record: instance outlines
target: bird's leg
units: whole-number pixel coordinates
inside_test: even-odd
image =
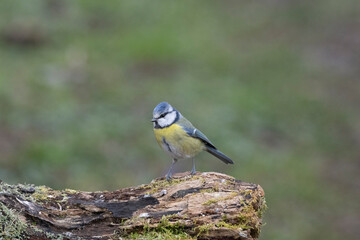
[[[173,159],[173,161],[169,169],[167,174],[166,175],[166,180],[169,181],[171,180],[172,176],[172,171],[173,167],[177,161],[177,159]]]
[[[195,164],[195,160],[193,157],[192,161],[193,159],[193,165],[192,169],[190,173],[192,174],[190,175],[195,175],[196,173]]]

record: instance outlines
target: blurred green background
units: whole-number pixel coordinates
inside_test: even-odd
[[[265,190],[269,209],[266,213],[261,239],[358,239],[360,220],[360,151],[360,37],[359,0],[286,1],[278,0],[253,1],[110,1],[33,0],[29,1],[5,0],[0,2],[0,179],[9,183],[33,183],[58,189],[67,188],[86,190],[110,190],[145,183],[165,174],[171,162],[170,158],[164,154],[155,141],[150,120],[153,108],[160,102],[166,100],[179,110],[219,148],[237,163],[229,167],[205,152],[197,158],[197,171],[221,171],[242,180],[260,184]],[[191,170],[191,160],[177,164],[176,172]]]

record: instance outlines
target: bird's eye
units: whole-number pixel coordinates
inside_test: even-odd
[[[160,118],[162,118],[166,116],[166,113],[164,113],[160,115]]]

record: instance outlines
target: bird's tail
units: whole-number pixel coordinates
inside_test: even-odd
[[[214,148],[209,146],[207,146],[206,149],[206,151],[213,155],[222,161],[227,164],[232,164],[234,163],[231,159],[221,152]]]

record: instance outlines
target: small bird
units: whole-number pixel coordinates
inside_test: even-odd
[[[178,159],[188,159],[192,158],[193,162],[193,166],[191,172],[191,176],[196,173],[194,156],[203,151],[207,151],[208,152],[227,164],[233,164],[234,162],[228,157],[217,149],[204,134],[194,127],[186,118],[181,115],[182,114],[166,102],[160,102],[155,108],[153,112],[153,117],[151,121],[153,122],[154,132],[156,139],[161,148],[172,157],[173,161],[171,166],[165,178],[170,182],[172,175],[172,170]]]

